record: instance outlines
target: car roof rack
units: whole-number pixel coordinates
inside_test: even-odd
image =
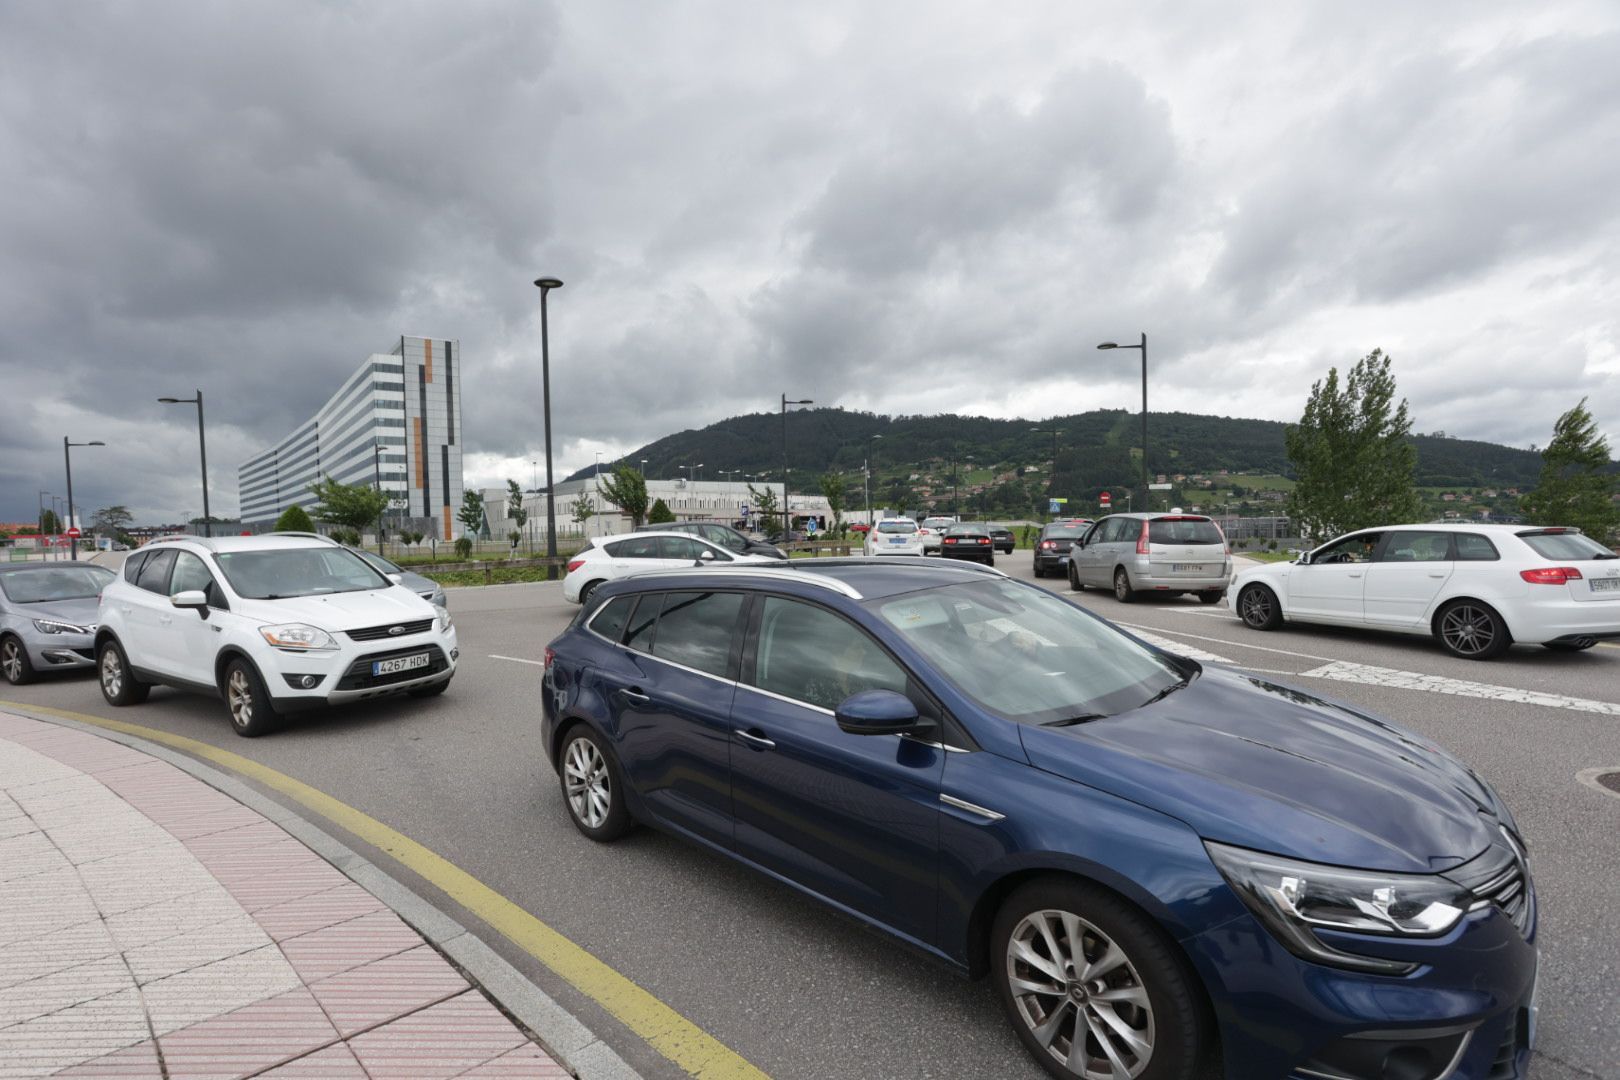
[[[182,535],[172,535],[152,538],[142,547],[149,547],[155,544],[159,544],[175,542],[191,542],[196,543],[212,551],[217,549],[211,538],[207,538],[199,536],[186,534]]]
[[[286,530],[274,530],[262,535],[293,537],[316,539],[325,541],[339,546],[343,546],[336,540],[329,536],[313,532]]]
[[[779,569],[760,564],[750,564],[742,566],[702,566],[649,570],[625,576],[638,579],[663,576],[681,577],[710,573],[720,573],[730,576],[756,577],[774,580],[786,580],[819,587],[840,593],[853,599],[863,599],[862,594],[850,584],[839,579],[790,568]]]

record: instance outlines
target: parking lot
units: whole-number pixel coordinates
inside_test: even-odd
[[[299,718],[271,737],[249,741],[232,735],[219,702],[158,688],[143,707],[112,711],[89,676],[5,688],[9,701],[119,719],[198,739],[255,759],[368,813],[445,857],[603,960],[773,1077],[1033,1078],[1044,1075],[1017,1044],[986,983],[965,983],[776,884],[710,854],[646,829],[613,846],[593,846],[570,825],[538,740],[541,663],[546,644],[576,612],[555,583],[458,590],[450,597],[460,636],[461,668],[448,695],[429,701],[392,700]],[[1251,632],[1220,606],[1206,606],[1189,597],[1121,604],[1101,592],[1070,594],[1063,580],[1038,582],[1155,642],[1205,662],[1227,664],[1385,714],[1446,746],[1493,783],[1513,808],[1529,842],[1541,901],[1541,1027],[1537,1078],[1620,1077],[1620,922],[1613,868],[1620,864],[1620,799],[1576,779],[1583,770],[1620,765],[1620,647],[1606,644],[1576,655],[1519,647],[1491,664],[1451,659],[1430,641],[1317,627]],[[648,1077],[683,1075],[594,1003],[491,930],[485,939],[588,1024]],[[1032,581],[1029,552],[997,559],[1007,573]],[[397,875],[455,912],[454,903],[396,864]]]

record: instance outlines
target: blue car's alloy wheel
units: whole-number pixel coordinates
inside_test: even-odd
[[[1200,1047],[1200,1014],[1185,974],[1170,954],[1168,945],[1129,907],[1102,890],[1077,882],[1049,881],[1024,888],[1010,897],[997,919],[994,940],[1000,946],[997,979],[1021,1040],[1052,1075],[1068,1080],[1181,1080],[1190,1075]]]
[[[607,841],[615,839],[630,828],[632,821],[625,806],[618,772],[608,752],[592,729],[582,726],[571,731],[560,756],[559,771],[565,801],[571,818],[579,830],[592,840]]]

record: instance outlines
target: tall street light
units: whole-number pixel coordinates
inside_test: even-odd
[[[157,400],[165,404],[195,404],[197,408],[201,457],[204,528],[206,536],[211,537],[211,515],[209,507],[208,486],[208,478],[206,462],[206,443],[205,439],[203,393],[197,388],[195,398],[182,399],[171,397],[162,397]]]
[[[1049,485],[1049,500],[1056,496],[1057,461],[1059,445],[1058,440],[1064,429],[1047,429],[1031,428],[1032,433],[1043,434],[1050,433],[1053,437],[1052,464]],[[1052,515],[1054,521],[1057,516],[1056,512],[1051,510],[1049,501],[1049,511]]]
[[[640,470],[639,471],[644,479],[646,471],[645,467],[649,459],[644,459],[639,459]]]
[[[788,472],[788,448],[786,420],[788,405],[807,405],[814,404],[813,399],[803,399],[789,400],[783,392],[781,396],[782,435],[782,445],[784,473],[782,482],[783,490],[783,541],[786,542],[791,531],[788,501],[789,497],[788,488],[789,479]]]
[[[547,526],[547,579],[553,581],[557,578],[553,468],[551,413],[551,403],[549,387],[549,354],[547,304],[549,290],[562,287],[563,281],[553,277],[544,277],[535,280],[534,285],[540,289],[542,322],[542,355],[545,439]]]
[[[1125,349],[1136,349],[1141,351],[1142,373],[1142,412],[1141,416],[1142,438],[1141,482],[1145,510],[1150,507],[1148,488],[1148,417],[1147,394],[1147,340],[1143,331],[1138,345],[1120,345],[1113,342],[1101,343],[1096,347],[1100,350]]]
[[[380,438],[374,437],[374,472],[376,488],[380,496],[383,492],[380,471]],[[385,501],[379,508],[377,540],[379,557],[383,557],[383,518],[384,510],[387,505]]]
[[[93,441],[80,443],[70,442],[68,436],[64,436],[63,441],[66,471],[68,509],[68,531],[75,527],[75,518],[71,472],[71,465],[70,448],[76,446],[105,446],[103,441]],[[77,561],[77,538],[70,536],[70,548],[73,560]]]
[[[866,455],[863,464],[863,485],[864,499],[867,522],[868,527],[874,525],[870,500],[870,484],[871,462],[873,443],[883,437],[880,433],[867,437]]]

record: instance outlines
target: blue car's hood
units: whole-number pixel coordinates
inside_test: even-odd
[[[1185,688],[1152,705],[1100,721],[1059,728],[1022,727],[1024,748],[1034,766],[1174,815],[1208,839],[1311,861],[1400,872],[1429,872],[1446,869],[1485,850],[1496,833],[1496,816],[1510,822],[1498,801],[1466,768],[1429,742],[1395,726],[1260,679],[1210,667]]]

